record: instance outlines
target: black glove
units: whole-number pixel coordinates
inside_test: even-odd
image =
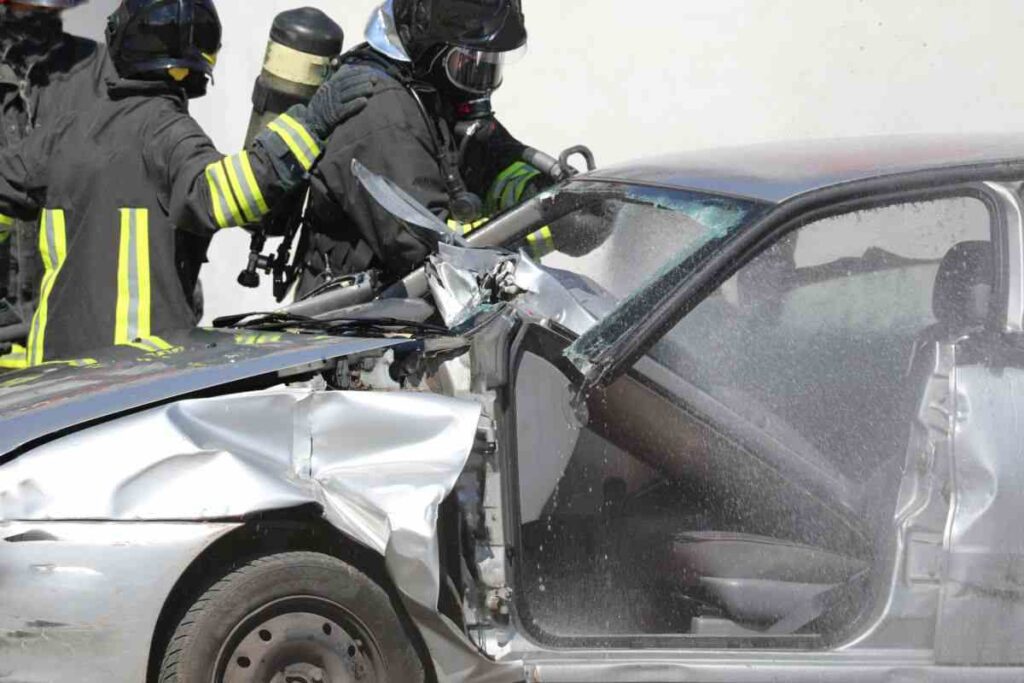
[[[333,130],[363,110],[381,79],[381,72],[369,67],[358,65],[343,65],[334,76],[320,87],[307,106],[307,122],[312,133],[325,140],[329,137]]]

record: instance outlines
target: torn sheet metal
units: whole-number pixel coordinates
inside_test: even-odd
[[[435,529],[436,509],[465,466],[475,435],[481,407],[473,403],[424,394],[324,392],[282,388],[269,391],[179,402],[131,416],[52,442],[0,468],[0,515],[6,520],[111,520],[134,521],[231,519],[258,512],[318,503],[333,525],[386,558],[404,592],[419,603],[436,606],[438,582]]]
[[[427,279],[436,305],[449,328],[454,329],[467,320],[472,318],[486,306],[508,301],[528,318],[552,321],[579,335],[595,325],[597,320],[551,271],[540,266],[523,253],[515,254],[493,250],[469,249],[440,245],[439,253],[430,259],[426,269]]]
[[[126,523],[29,522],[23,523],[0,523],[0,680],[94,683],[146,681],[151,642],[165,600],[184,571],[205,549],[240,525],[229,523]]]
[[[582,335],[597,324],[597,318],[587,311],[565,285],[551,271],[540,266],[524,254],[520,254],[515,276],[515,284],[527,293],[515,301],[517,309],[532,317],[550,320],[557,323],[577,335]]]
[[[326,519],[349,537],[380,553],[407,604],[425,616],[437,649],[446,652],[449,660],[439,663],[439,669],[470,672],[482,667],[499,680],[516,681],[515,667],[488,662],[453,625],[437,619],[440,578],[436,521],[439,505],[453,487],[472,449],[481,410],[479,404],[426,394],[326,392],[281,388],[269,391],[179,402],[116,420],[46,444],[0,468],[0,514],[5,521],[90,520],[138,522],[223,520],[314,503],[321,505]],[[17,590],[5,580],[4,590]]]
[[[455,329],[486,305],[513,297],[519,291],[513,289],[512,277],[518,258],[510,253],[495,250],[459,248],[441,244],[437,255],[430,257],[425,269],[428,285],[437,308],[449,329]]]
[[[1024,536],[1019,525],[1012,522],[1024,517],[1024,427],[1019,416],[1024,408],[1024,369],[1004,368],[996,372],[984,366],[959,367],[956,372],[956,431],[954,439],[954,490],[948,537],[948,554],[936,639],[936,661],[958,665],[1024,665],[1024,567]]]

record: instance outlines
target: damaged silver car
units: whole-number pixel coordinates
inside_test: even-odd
[[[240,316],[172,338],[174,352],[139,359],[108,352],[68,365],[50,365],[0,377],[0,679],[23,681],[335,682],[340,681],[642,681],[1024,680],[1024,469],[1020,398],[1024,389],[1024,143],[1017,137],[864,140],[695,154],[595,171],[575,178],[457,240],[385,181],[367,174],[366,189],[414,229],[435,233],[439,248],[424,269],[395,284],[360,275],[275,314]]]

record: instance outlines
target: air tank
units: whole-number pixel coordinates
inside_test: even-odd
[[[253,111],[246,139],[247,144],[274,119],[293,105],[308,103],[320,85],[331,75],[336,61],[343,49],[344,35],[342,28],[321,10],[309,7],[284,11],[277,15],[273,23],[261,74],[257,79],[253,93]]]

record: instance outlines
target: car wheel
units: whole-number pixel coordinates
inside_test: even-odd
[[[199,597],[180,621],[165,650],[159,679],[161,683],[328,683],[355,681],[362,683],[424,681],[423,665],[407,635],[386,591],[352,566],[326,555],[308,552],[293,552],[257,558],[224,577]]]

